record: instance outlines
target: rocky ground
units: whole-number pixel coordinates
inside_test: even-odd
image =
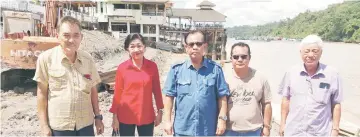
[[[9,91],[1,91],[1,136],[41,136],[39,123],[37,115],[36,94],[36,89],[32,87],[21,86]],[[83,30],[84,38],[81,49],[87,51],[93,56],[104,82],[109,82],[113,81],[116,68],[118,64],[129,58],[128,57],[128,53],[123,48],[123,39],[117,40],[106,34],[96,31],[91,31]],[[185,54],[177,54],[159,50],[148,47],[146,48],[145,57],[154,61],[157,63],[160,75],[160,79],[162,88],[170,67],[174,63],[183,60],[187,57]],[[112,128],[111,129],[112,114],[108,112],[114,95],[106,91],[99,93],[99,100],[101,112],[104,116],[105,131],[103,136],[111,136]],[[163,128],[163,124],[161,124],[155,128],[154,134],[157,136],[161,136],[165,135]],[[277,135],[278,126],[274,122],[272,133],[272,135]]]
[[[36,136],[40,135],[40,130],[38,118],[36,114],[37,113],[36,106],[36,97],[33,93],[36,89],[25,89],[25,93],[14,92],[14,90],[6,91],[2,91],[1,98],[1,135],[8,136]],[[152,52],[159,52],[157,56],[152,56],[151,60],[154,60],[158,65],[161,78],[162,85],[166,77],[167,71],[170,67],[170,63],[173,59],[178,60],[182,59],[187,56],[181,55],[177,55],[170,57],[171,53],[161,51],[157,51],[154,49],[148,49],[146,56],[151,53]],[[105,129],[104,136],[110,136],[112,131],[111,125],[112,119],[112,114],[108,112],[110,108],[113,96],[113,95],[106,91],[99,93],[99,98],[100,108],[104,117],[104,121]],[[155,128],[155,135],[164,135],[164,131],[162,129],[162,125]]]
[[[34,86],[27,87],[23,85],[20,85],[12,90],[5,91],[1,91],[1,135],[8,136],[36,136],[40,135],[40,130],[38,118],[36,114],[37,113],[36,100],[36,90]],[[110,75],[102,80],[107,81],[105,82],[113,81],[114,77],[114,72],[119,64],[129,58],[128,53],[124,50],[123,45],[124,38],[117,40],[106,34],[96,31],[91,31],[83,30],[84,39],[81,45],[80,49],[88,52],[93,56],[98,68],[100,74],[105,74]],[[172,53],[148,47],[146,48],[145,57],[157,63],[161,79],[161,84],[165,80],[163,76],[166,75],[167,71],[170,67],[171,62],[175,60],[181,60],[187,56],[175,54],[173,56]],[[112,116],[108,111],[112,101],[113,95],[106,91],[99,93],[100,108],[104,116],[105,132],[103,135],[107,136],[111,134],[111,120]],[[156,129],[156,135],[163,135],[159,125]]]
[[[37,113],[36,106],[36,96],[31,93],[35,91],[35,89],[30,90],[26,90],[26,93],[17,93],[12,90],[6,92],[2,91],[1,98],[1,136],[36,136],[40,135],[40,128],[38,118],[36,114]],[[173,54],[166,52],[161,51],[157,51],[159,56],[153,56],[152,58],[158,65],[161,78],[161,82],[162,88],[164,82],[166,78],[167,73],[172,63],[185,59],[187,55],[179,54]],[[110,136],[112,131],[111,125],[112,119],[112,114],[108,112],[110,108],[113,96],[113,95],[106,91],[99,93],[99,98],[100,108],[104,117],[103,121],[105,126],[104,136]],[[166,135],[163,129],[163,124],[158,125],[160,126],[155,127],[154,136],[161,136]],[[149,53],[154,52],[156,49],[148,49],[146,54],[149,58]],[[276,127],[272,131],[272,135],[277,135],[277,126],[273,126]]]

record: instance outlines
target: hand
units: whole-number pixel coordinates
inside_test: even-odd
[[[50,128],[48,127],[50,126],[43,126],[42,128],[42,132],[43,136],[52,136],[52,133]]]
[[[154,123],[155,127],[159,125],[162,121],[162,113],[160,112],[158,112],[157,117],[156,115]]]
[[[334,130],[334,128],[331,132],[331,136],[334,136],[332,137],[336,136],[335,137],[338,136],[339,132],[339,130]]]
[[[262,131],[262,136],[264,136],[268,137],[270,134],[270,130],[271,129],[264,127]]]
[[[119,121],[116,119],[118,118],[114,119],[113,118],[112,127],[115,132],[119,131]]]
[[[284,134],[285,124],[281,124],[280,126],[279,133],[280,136],[284,136]]]
[[[97,119],[95,119],[95,125],[97,133],[97,135],[99,135],[103,133],[104,131],[104,125],[102,121],[103,120]]]
[[[165,128],[164,128],[166,133],[169,135],[173,135],[174,131],[173,133],[173,126],[172,122],[165,122]]]
[[[217,125],[216,135],[218,136],[222,135],[225,131],[226,127],[226,121],[221,119],[219,119]]]

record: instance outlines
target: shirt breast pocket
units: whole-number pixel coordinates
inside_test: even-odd
[[[92,81],[84,76],[82,76],[80,85],[80,89],[83,93],[90,94],[92,86]]]
[[[52,91],[60,91],[66,88],[67,82],[66,73],[65,69],[49,69],[49,90]]]
[[[330,98],[330,90],[325,88],[317,88],[313,94],[313,97],[315,101],[321,104],[327,104],[329,102]]]
[[[189,95],[191,93],[190,90],[191,82],[190,80],[180,79],[177,81],[177,94],[181,96],[184,95]]]
[[[216,84],[215,78],[211,77],[209,78],[204,79],[205,81],[204,80],[205,85],[205,89],[204,93],[203,91],[204,95],[208,95],[212,93],[213,91],[214,93],[215,87],[215,82]]]

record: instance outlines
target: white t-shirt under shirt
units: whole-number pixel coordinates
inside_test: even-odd
[[[232,68],[227,68],[224,73],[226,81],[229,85],[230,91],[230,96],[228,100],[228,114],[227,129],[239,132],[244,131],[255,131],[263,126],[263,120],[262,107],[266,102],[270,102],[272,97],[269,84],[266,78],[259,74],[255,69],[249,68],[249,74],[247,78],[241,79],[237,76]]]

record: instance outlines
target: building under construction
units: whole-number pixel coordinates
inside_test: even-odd
[[[96,1],[96,15],[98,19],[99,30],[107,32],[116,38],[124,37],[131,33],[139,33],[143,35],[147,41],[147,44],[154,45],[150,43],[156,43],[156,48],[160,48],[164,44],[163,49],[172,51],[176,47],[182,47],[182,41],[183,35],[194,29],[199,29],[206,32],[209,44],[209,48],[207,51],[206,56],[214,60],[225,59],[225,53],[224,44],[226,40],[225,30],[223,24],[226,20],[226,16],[212,9],[216,5],[206,0],[205,0],[198,5],[199,9],[179,9],[173,8],[173,3],[169,0],[122,0],[120,1],[112,0],[106,1]],[[220,56],[222,52],[224,56]],[[168,47],[172,45],[175,47]]]
[[[206,0],[197,5],[198,9],[186,9],[170,8],[166,10],[167,24],[162,25],[160,28],[160,41],[175,41],[179,43],[184,44],[184,34],[186,34],[191,30],[200,30],[206,33],[206,39],[209,45],[206,53],[206,57],[210,58],[213,60],[226,60],[226,53],[225,48],[227,36],[223,24],[226,20],[226,16],[220,13],[213,9],[216,5]]]

